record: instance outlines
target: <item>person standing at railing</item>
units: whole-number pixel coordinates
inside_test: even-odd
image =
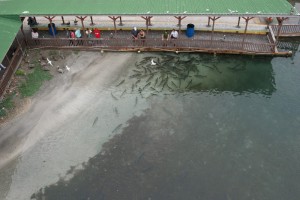
[[[77,30],[76,28],[75,35],[78,40],[77,45],[76,46],[80,44],[81,45],[83,45],[83,41],[81,40],[82,36],[81,34],[81,30],[78,28]]]
[[[167,31],[168,30],[165,30],[162,35],[163,46],[167,46],[167,43],[169,39],[169,35]]]
[[[37,29],[32,29],[31,36],[32,34],[32,38],[35,42],[35,44],[38,44],[38,40],[37,40],[39,37],[39,32],[38,34]]]
[[[99,29],[95,28],[93,31],[95,38],[100,39],[101,35],[101,33]],[[98,45],[98,41],[97,39],[97,43]],[[101,42],[101,41],[100,40],[100,42]]]
[[[141,40],[143,46],[144,46],[146,37],[146,34],[142,28],[140,32],[139,31],[139,36]]]
[[[136,27],[134,27],[131,32],[132,38],[135,40],[139,39],[138,38],[139,32]]]
[[[173,29],[170,35],[171,36],[171,40],[173,40],[174,42],[174,46],[176,46],[176,41],[174,41],[178,38],[178,32],[174,29]]]
[[[72,46],[74,45],[74,39],[76,38],[75,33],[75,32],[71,30],[69,33],[70,33],[70,40],[69,45]]]

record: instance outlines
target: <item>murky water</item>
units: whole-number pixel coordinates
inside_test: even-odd
[[[2,186],[7,188],[6,199],[73,199],[120,199],[124,200],[143,199],[172,199],[243,200],[264,199],[280,200],[284,199],[295,200],[300,198],[300,118],[299,89],[300,83],[299,52],[292,58],[282,58],[214,55],[198,54],[135,54],[129,63],[125,64],[117,79],[98,90],[91,86],[87,86],[84,98],[97,99],[94,104],[87,106],[84,110],[79,107],[66,127],[63,123],[57,130],[52,130],[20,158],[1,171],[0,177],[8,182]],[[70,111],[68,107],[56,109],[61,113]],[[152,59],[158,64],[150,65]],[[69,89],[76,89],[76,84]],[[76,105],[71,105],[73,112]]]

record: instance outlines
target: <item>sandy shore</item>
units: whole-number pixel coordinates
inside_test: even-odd
[[[4,165],[16,157],[30,148],[40,139],[46,134],[56,129],[80,110],[84,109],[82,106],[93,102],[86,102],[94,100],[84,93],[86,93],[85,88],[101,88],[105,84],[109,83],[117,78],[116,71],[119,71],[123,63],[130,59],[132,54],[118,54],[118,59],[115,59],[115,54],[101,54],[97,52],[81,52],[77,55],[73,54],[67,57],[65,62],[72,70],[63,74],[57,74],[51,81],[44,85],[40,92],[27,102],[25,109],[17,116],[5,124],[0,129],[0,167]],[[75,91],[81,91],[79,96]]]

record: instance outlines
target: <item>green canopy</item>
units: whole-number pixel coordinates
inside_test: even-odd
[[[266,15],[289,16],[292,14],[298,14],[298,13],[287,0],[70,0],[66,1],[60,0],[53,1],[49,0],[5,0],[0,2],[0,14],[11,14],[27,16],[32,15],[144,15],[148,14],[153,15],[220,15]]]
[[[22,24],[20,20],[16,20],[18,19],[14,16],[0,16],[0,48],[0,62],[3,60],[7,52],[14,40],[17,34],[20,29],[21,25]]]

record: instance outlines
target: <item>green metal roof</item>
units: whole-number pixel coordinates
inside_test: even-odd
[[[292,5],[285,0],[67,0],[69,1],[58,0],[54,1],[50,0],[1,0],[0,5],[1,9],[0,14],[11,14],[27,16],[32,15],[143,15],[181,15],[250,15],[274,15],[287,16],[291,15]],[[296,10],[293,14],[299,14]]]
[[[13,16],[0,16],[0,28],[1,26],[0,33],[0,62],[3,60],[6,54],[18,32],[22,24],[20,20],[15,19],[15,17]]]

